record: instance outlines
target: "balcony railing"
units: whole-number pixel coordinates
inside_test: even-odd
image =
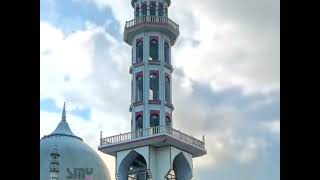
[[[143,16],[141,17],[137,17],[134,19],[126,22],[125,29],[127,29],[139,24],[146,23],[163,24],[167,24],[176,31],[179,31],[179,25],[177,24],[169,18],[165,16]]]
[[[100,145],[108,145],[125,142],[141,138],[150,137],[159,135],[163,134],[167,134],[172,136],[184,142],[195,146],[202,149],[205,149],[205,145],[204,141],[201,141],[182,132],[166,126],[155,126],[157,127],[152,127],[135,131],[117,135],[100,139]]]

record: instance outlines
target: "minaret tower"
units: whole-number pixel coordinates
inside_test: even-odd
[[[58,152],[57,148],[56,144],[50,154],[50,155],[52,159],[50,163],[50,168],[49,172],[50,176],[50,180],[59,180],[59,163],[58,159],[60,155]]]
[[[105,153],[116,157],[116,175],[118,180],[138,179],[139,180],[151,179],[158,180],[169,179],[190,180],[193,175],[193,167],[192,158],[201,156],[206,154],[204,139],[202,141],[185,134],[177,130],[173,129],[173,120],[172,113],[174,109],[172,102],[172,80],[171,75],[173,71],[171,64],[171,47],[174,45],[179,34],[179,25],[168,18],[168,8],[171,4],[171,0],[132,0],[131,4],[134,9],[134,19],[126,22],[124,32],[124,41],[132,47],[132,53],[131,66],[129,71],[132,77],[131,86],[131,102],[130,106],[131,118],[131,132],[105,138],[100,137],[100,143],[99,150]]]

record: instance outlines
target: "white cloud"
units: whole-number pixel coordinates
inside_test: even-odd
[[[205,0],[200,3],[190,0],[174,0],[169,10],[169,16],[180,25],[180,29],[181,33],[176,46],[173,50],[174,65],[183,69],[189,79],[204,82],[210,82],[212,88],[216,90],[223,90],[231,87],[238,86],[242,87],[245,93],[252,93],[257,92],[266,93],[280,89],[280,51],[279,0],[273,0],[263,1],[239,0],[220,1]],[[121,33],[125,22],[133,17],[133,10],[129,1],[94,0],[98,7],[103,8],[107,6],[111,7],[116,18],[121,24]]]
[[[223,90],[227,88],[238,86],[242,88],[244,93],[262,93],[267,94],[275,91],[279,91],[280,85],[280,49],[279,0],[254,1],[250,0],[231,0],[225,1],[213,0],[205,0],[200,3],[190,0],[174,0],[169,9],[169,17],[180,25],[180,36],[173,50],[173,59],[174,66],[181,68],[189,79],[201,82],[208,82],[214,90]],[[125,21],[133,18],[133,9],[129,1],[94,0],[93,2],[100,8],[111,7],[115,17],[121,24],[120,34],[122,33]]]
[[[267,122],[263,122],[260,124],[270,132],[277,135],[280,135],[280,120],[273,120],[275,121]]]
[[[128,59],[130,53],[122,53],[128,49],[117,41],[100,27],[89,24],[87,29],[76,31],[67,36],[63,34],[61,30],[47,22],[41,21],[40,24],[41,39],[40,44],[40,100],[48,98],[53,99],[58,107],[62,108],[63,101],[67,99],[67,112],[77,108],[86,107],[90,107],[91,115],[90,120],[85,120],[77,116],[67,114],[67,118],[70,126],[74,133],[79,136],[94,149],[97,149],[101,129],[104,133],[104,137],[129,131],[130,127],[130,118],[127,106],[130,101],[130,89],[127,96],[122,95],[124,89],[128,89],[130,80],[128,73],[129,64],[122,62]],[[40,137],[50,133],[54,130],[61,118],[60,113],[51,113],[40,110]],[[111,156],[102,155],[109,169],[112,179],[114,172],[114,160]],[[69,81],[65,81],[65,76],[68,76]]]
[[[53,98],[60,103],[65,99],[68,101],[75,102],[89,106],[93,106],[107,109],[115,104],[108,99],[112,98],[116,99],[115,93],[120,93],[118,89],[129,89],[129,77],[127,71],[130,64],[124,63],[129,57],[128,49],[123,44],[119,43],[111,36],[104,31],[102,27],[93,27],[83,30],[76,31],[64,38],[62,31],[46,22],[40,22],[41,41],[40,44],[41,49],[40,54],[40,99]],[[130,96],[119,96],[118,101],[122,102],[127,101],[128,104]],[[69,77],[69,81],[65,82],[64,79],[65,75]],[[101,97],[99,98],[91,98],[93,97]],[[117,54],[116,57],[112,55]]]
[[[208,167],[213,168],[224,166],[224,165],[236,162],[243,163],[249,163],[254,160],[262,153],[264,149],[267,145],[267,143],[264,139],[260,138],[246,137],[247,138],[239,137],[234,133],[232,129],[228,129],[224,131],[220,131],[212,132],[206,136],[206,147],[208,154],[202,157],[194,159],[195,169]]]
[[[182,69],[183,75],[174,74],[173,94],[175,110],[173,119],[174,127],[197,137],[206,134],[206,139],[208,154],[201,158],[195,159],[195,168],[209,166],[217,167],[227,162],[237,161],[243,163],[248,163],[255,159],[266,145],[264,138],[251,136],[241,137],[236,131],[243,115],[237,107],[205,102],[196,98],[193,86],[193,82],[209,84],[213,90],[222,91],[227,88],[238,86],[242,88],[245,93],[264,93],[271,94],[279,91],[280,68],[279,49],[279,27],[272,22],[269,13],[278,10],[271,5],[274,1],[263,1],[267,9],[262,10],[260,6],[252,6],[256,2],[240,1],[212,1],[206,0],[200,2],[188,0],[174,0],[169,10],[169,16],[179,24],[181,33],[180,37],[172,50],[174,69]],[[68,117],[68,121],[75,134],[79,135],[94,148],[96,148],[100,130],[104,130],[104,136],[109,136],[128,131],[130,124],[130,115],[128,111],[128,106],[130,102],[130,76],[128,72],[131,56],[130,47],[123,43],[117,41],[100,27],[88,22],[86,29],[76,31],[66,37],[59,28],[51,25],[47,22],[40,22],[40,54],[41,62],[40,99],[53,98],[60,108],[66,98],[69,111],[78,106],[85,106],[90,107],[92,111],[90,121],[85,121],[79,117],[73,116]],[[99,0],[91,1],[97,4],[99,8],[111,7],[116,18],[121,24],[121,33],[125,22],[133,17],[133,10],[129,1]],[[41,135],[51,133],[60,119],[60,114],[54,114],[41,111]],[[280,120],[272,123],[263,123],[262,126],[276,133],[280,133]],[[114,167],[114,161],[108,157],[106,161],[112,177],[114,172],[110,168]],[[70,80],[64,81],[66,74]],[[261,10],[261,18],[257,9]],[[266,101],[260,103],[270,103]]]

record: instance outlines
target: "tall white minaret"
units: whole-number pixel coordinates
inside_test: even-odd
[[[177,24],[168,17],[168,8],[171,4],[171,0],[132,0],[131,4],[134,9],[134,19],[126,22],[124,32],[124,41],[132,47],[132,54],[130,70],[131,78],[131,101],[130,105],[131,119],[131,132],[105,138],[101,137],[100,142],[99,150],[105,153],[116,157],[116,179],[121,180],[135,179],[142,180],[149,179],[160,180],[167,179],[190,180],[193,176],[193,163],[192,159],[206,154],[205,143],[184,133],[173,128],[173,120],[172,113],[174,109],[172,101],[172,76],[173,69],[171,63],[171,47],[175,44],[176,40],[179,35],[179,25]]]
[[[51,153],[50,154],[50,155],[52,159],[50,163],[50,167],[49,172],[50,180],[59,180],[59,162],[58,157],[59,159],[60,155],[58,152],[57,145],[55,145]]]

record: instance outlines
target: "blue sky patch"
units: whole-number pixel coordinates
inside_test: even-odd
[[[87,22],[93,23],[99,26],[104,26],[105,30],[117,39],[121,40],[120,28],[120,24],[114,17],[111,8],[107,7],[103,9],[98,9],[96,5],[92,2],[79,1],[63,0],[40,0],[40,19],[43,20],[48,21],[58,27],[62,29],[65,34],[69,34],[75,31],[85,28]]]
[[[56,112],[54,113],[63,112],[61,111],[63,110],[58,107],[53,99],[51,99],[47,98],[49,99],[44,99],[40,101],[40,109],[44,111],[51,112]]]
[[[70,114],[72,114],[76,116],[78,116],[86,120],[90,120],[91,115],[91,111],[90,108],[85,108],[79,109],[81,108],[77,108],[74,110],[70,111]]]

